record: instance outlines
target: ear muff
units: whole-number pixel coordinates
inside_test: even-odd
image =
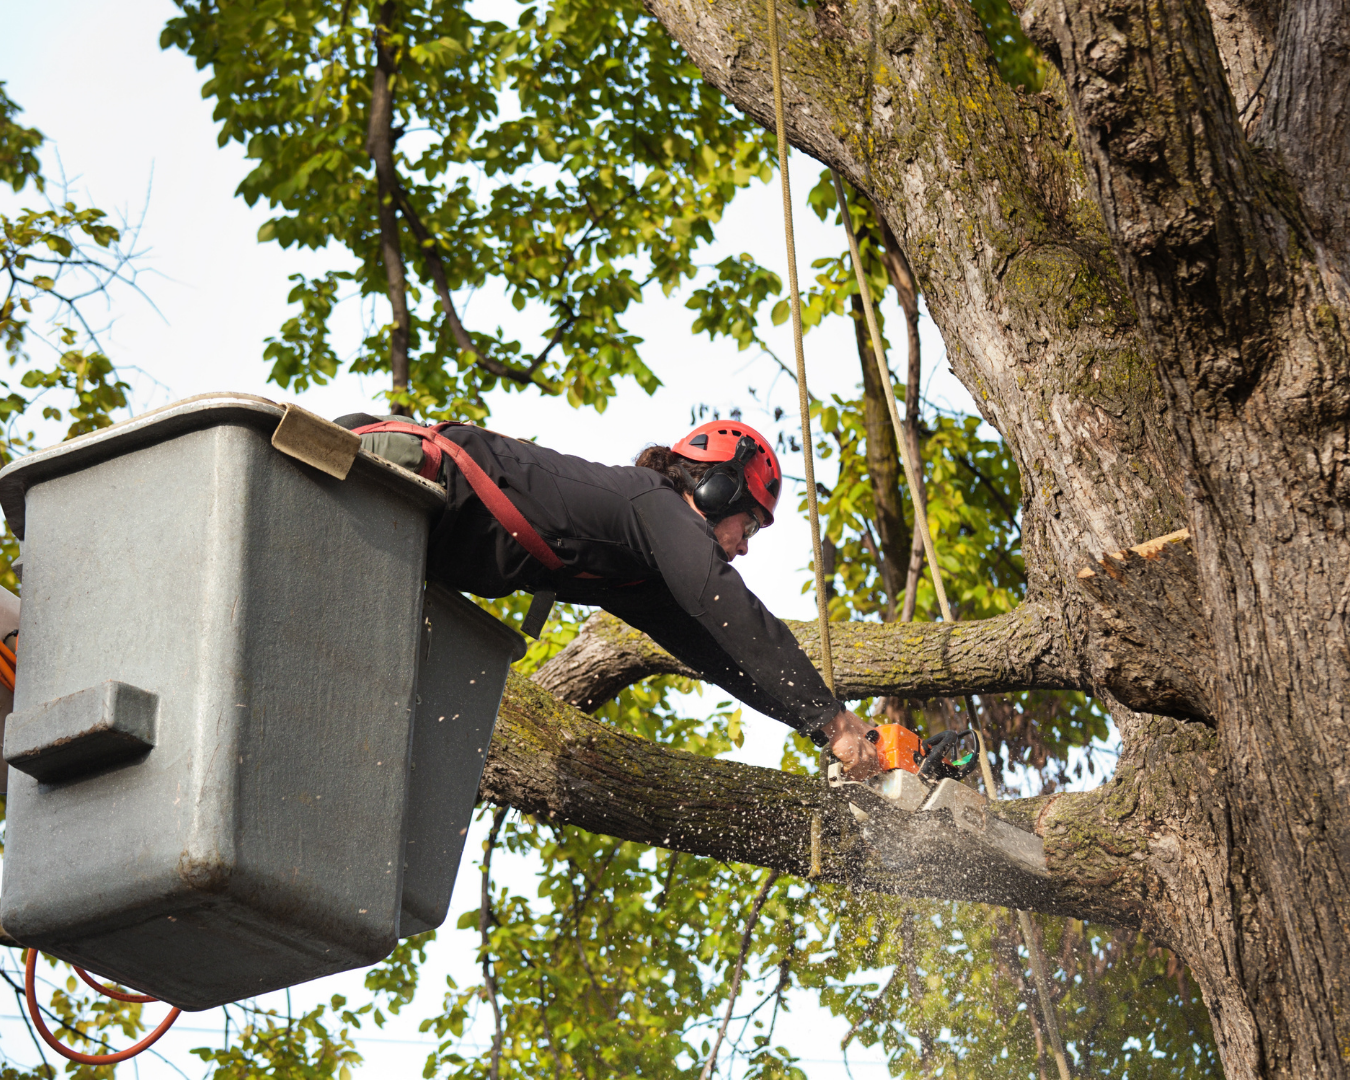
[[[744,496],[746,488],[743,474],[737,475],[736,471],[721,463],[709,471],[693,490],[694,505],[712,522],[728,515],[729,508]]]
[[[748,492],[745,474],[746,465],[753,459],[758,449],[754,439],[743,435],[738,443],[735,455],[731,460],[714,465],[694,487],[692,497],[696,508],[710,521],[715,522],[730,515],[738,504],[747,498]]]

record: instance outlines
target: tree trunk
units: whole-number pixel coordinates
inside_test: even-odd
[[[400,187],[394,159],[395,141],[392,80],[397,74],[397,60],[386,40],[397,13],[397,4],[391,0],[380,7],[379,22],[374,31],[376,63],[372,76],[372,90],[366,149],[376,167],[381,258],[387,279],[392,315],[389,357],[394,395],[405,394],[408,388],[410,323],[405,272],[398,223],[398,202]],[[394,414],[409,415],[407,405],[396,400],[391,407]]]
[[[998,809],[1043,837],[1048,878],[1024,906],[1086,914],[1136,926],[1183,956],[1202,985],[1229,1078],[1350,1076],[1350,764],[1346,707],[1350,597],[1350,483],[1346,112],[1350,30],[1343,6],[1317,0],[1268,9],[1221,0],[1033,0],[1023,22],[1056,65],[1043,94],[1020,94],[999,80],[975,12],[967,3],[864,0],[855,5],[780,6],[789,138],[869,196],[913,268],[957,374],[1007,441],[1021,471],[1029,615],[1053,631],[1053,681],[1089,688],[1112,708],[1123,743],[1117,775],[1098,791]],[[711,82],[767,126],[772,115],[764,8],[755,0],[646,0]],[[860,676],[845,632],[835,652],[846,690],[937,696],[996,687],[945,650],[1016,620],[885,635],[889,627],[859,632],[877,672],[923,672],[924,680]],[[537,779],[490,769],[487,786],[501,798],[584,819],[588,827],[663,842],[619,767],[570,791],[537,792]],[[799,868],[802,824],[783,796],[784,832],[728,841],[720,855]],[[672,792],[671,843],[702,851],[715,821],[736,822],[735,798],[707,808],[701,833],[677,826],[711,767],[685,762],[687,793]],[[992,899],[1028,885],[980,884],[953,870],[930,887]],[[796,783],[786,778],[754,791],[769,803]],[[836,878],[863,873],[838,855]],[[575,749],[553,759],[578,768]]]

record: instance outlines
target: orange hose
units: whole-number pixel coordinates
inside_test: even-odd
[[[15,653],[10,650],[0,639],[0,682],[12,692],[15,688],[17,661]]]
[[[78,966],[72,965],[75,972],[87,985],[106,996],[115,1000],[132,1003],[147,1003],[156,1002],[158,999],[150,995],[136,994],[129,994],[116,990],[101,983],[92,978],[86,970]]]
[[[37,949],[27,949],[25,980],[25,995],[30,1015],[39,1035],[48,1046],[67,1059],[83,1064],[96,1065],[114,1064],[126,1060],[139,1054],[159,1040],[177,1019],[182,1011],[175,1006],[161,1023],[143,1039],[122,1051],[105,1054],[87,1054],[73,1050],[61,1044],[46,1026],[41,1016],[36,997],[35,980]],[[157,1000],[140,995],[133,996],[111,991],[94,983],[80,968],[75,969],[85,980],[113,998],[126,1001]]]

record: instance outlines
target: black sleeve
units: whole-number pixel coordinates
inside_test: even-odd
[[[788,628],[767,610],[725,558],[705,523],[673,490],[657,489],[633,501],[673,605],[655,603],[655,590],[641,590],[649,603],[644,607],[638,595],[627,598],[617,589],[605,608],[647,634],[682,661],[756,709],[803,732],[813,731],[834,718],[842,708]]]
[[[795,714],[784,714],[782,702],[761,691],[760,687],[742,671],[704,628],[678,605],[664,583],[658,581],[631,588],[615,590],[607,594],[601,605],[605,610],[645,633],[678,659],[699,673],[701,677],[715,684],[756,710],[807,732],[819,724],[801,724]]]

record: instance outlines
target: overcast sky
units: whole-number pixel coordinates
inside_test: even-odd
[[[25,111],[19,120],[47,134],[44,167],[53,186],[63,168],[76,200],[139,221],[143,298],[122,289],[114,298],[105,344],[114,361],[132,373],[136,412],[209,390],[241,390],[283,400],[295,398],[267,381],[262,342],[287,319],[288,274],[314,274],[346,265],[342,252],[297,252],[255,242],[266,208],[250,208],[232,194],[249,167],[237,143],[219,149],[209,103],[199,93],[206,76],[179,52],[160,52],[157,35],[175,8],[159,0],[114,5],[75,0],[5,1],[0,78]],[[684,295],[666,299],[653,288],[630,322],[645,341],[641,354],[665,385],[653,398],[627,383],[602,417],[528,394],[494,394],[492,427],[607,463],[628,463],[644,444],[676,440],[688,428],[691,406],[742,407],[747,423],[766,426],[774,405],[796,416],[796,388],[768,358],[691,336]],[[473,935],[443,930],[411,1017],[360,1043],[369,1063],[363,1075],[419,1075],[430,1039],[416,1033],[416,1020],[435,1009],[447,971],[472,982]],[[790,510],[754,541],[752,557],[737,563],[752,588],[782,617],[813,618],[813,600],[802,592],[810,550],[807,523]],[[745,250],[787,279],[777,179],[740,197],[702,261],[708,264]],[[855,395],[859,376],[852,329],[842,319],[806,338],[809,381],[815,394]],[[845,1027],[805,998],[780,1030],[815,1078],[844,1077],[837,1048]],[[792,160],[799,259],[805,281],[812,260],[844,249],[842,229],[818,222],[803,201],[819,170],[819,164],[797,153]],[[214,1041],[222,1020],[218,1010],[186,1017],[161,1045],[175,1067],[143,1056],[139,1074],[148,1077],[204,1074],[204,1067],[186,1049]],[[330,417],[370,406],[385,381],[345,377],[300,399],[306,407]],[[925,318],[923,342],[930,397],[952,407],[974,409],[968,396],[946,369],[940,337]],[[519,317],[490,286],[465,299],[464,321],[488,332]],[[776,766],[785,728],[762,717],[751,720],[744,759]],[[0,1050],[19,1063],[35,1058],[12,1004],[0,1007]],[[358,975],[322,980],[296,991],[296,1005],[340,991],[361,1000]],[[859,1078],[884,1075],[879,1056],[855,1046],[851,1065]],[[358,318],[350,303],[340,316],[339,352],[354,348]],[[792,358],[791,333],[784,327],[766,332],[779,356]],[[31,186],[18,200],[0,193],[0,212],[36,202]],[[458,889],[449,924],[477,890],[472,880]],[[801,475],[801,461],[784,461],[787,472]],[[818,472],[829,483],[829,464]]]

